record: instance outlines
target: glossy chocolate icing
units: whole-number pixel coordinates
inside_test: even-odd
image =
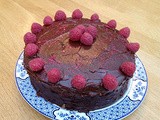
[[[117,30],[108,28],[105,25],[105,24],[99,21],[92,21],[88,19],[76,19],[68,18],[67,20],[54,22],[49,26],[44,26],[41,32],[37,34],[37,44],[39,48],[38,54],[30,58],[26,56],[24,58],[24,64],[30,76],[32,84],[37,92],[37,95],[41,96],[47,100],[60,106],[65,106],[66,109],[73,110],[77,110],[81,112],[86,112],[102,108],[112,104],[116,101],[121,98],[127,89],[128,81],[129,78],[125,75],[118,69],[123,62],[128,61],[135,62],[134,54],[126,49],[127,39],[120,35],[119,35]],[[86,46],[78,42],[71,42],[68,35],[70,30],[80,24],[87,26],[92,25],[96,27],[98,31],[98,34],[92,46]],[[118,82],[118,86],[115,90],[111,91],[105,89],[102,84],[101,81],[105,74],[109,74],[108,73],[113,74],[117,78]],[[45,61],[45,65],[43,70],[38,72],[32,72],[28,66],[28,62],[35,57],[42,57]],[[74,89],[71,85],[71,79],[78,74],[83,75],[87,80],[87,84],[85,88],[81,90]],[[47,79],[47,72],[53,68],[57,68],[61,70],[62,74],[62,80],[55,84],[49,83]]]

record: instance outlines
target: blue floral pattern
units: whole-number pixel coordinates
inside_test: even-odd
[[[22,57],[24,53],[22,53],[17,63],[16,70],[16,77],[18,77],[24,80],[28,77],[30,76],[28,75],[26,70],[25,69],[23,65],[23,57]]]
[[[65,120],[90,120],[90,119],[85,113],[81,113],[74,111],[68,111],[64,109],[61,109],[54,111],[55,118],[52,119]]]
[[[30,82],[30,79],[23,65],[23,53],[22,53],[19,58],[16,65],[15,74],[16,82],[18,89],[20,92],[22,96],[27,102],[32,107],[40,113],[51,119],[56,120],[114,120],[121,119],[129,115],[135,110],[139,107],[143,100],[147,90],[148,84],[147,76],[143,65],[141,61],[140,61],[138,57],[136,59],[136,71],[132,79],[130,79],[130,83],[128,88],[129,88],[125,95],[118,101],[112,105],[108,107],[101,109],[96,110],[94,111],[90,111],[90,112],[86,114],[84,113],[80,113],[76,111],[71,111],[63,109],[56,105],[44,100],[43,98],[36,96],[36,92]]]
[[[145,93],[147,85],[147,83],[141,80],[135,79],[132,80],[134,81],[132,86],[131,91],[128,95],[131,100],[141,100],[143,97]]]

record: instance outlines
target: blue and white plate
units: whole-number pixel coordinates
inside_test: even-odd
[[[130,79],[129,88],[123,97],[111,106],[93,111],[91,111],[88,113],[81,113],[76,111],[72,111],[66,110],[60,107],[45,100],[41,97],[36,96],[36,92],[30,82],[30,79],[23,65],[23,51],[22,53],[18,59],[15,70],[15,78],[18,89],[20,92],[22,96],[29,105],[43,115],[51,119],[56,120],[113,120],[122,119],[129,115],[137,109],[143,101],[147,91],[148,84],[148,80],[146,72],[144,67],[142,63],[138,57],[136,57],[136,70],[132,79]]]

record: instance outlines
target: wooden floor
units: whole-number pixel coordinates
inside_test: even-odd
[[[73,10],[77,8],[81,9],[84,13],[84,17],[89,17],[95,12],[99,14],[100,18],[103,22],[107,22],[111,19],[115,19],[117,21],[118,25],[117,29],[127,26],[131,28],[131,35],[128,41],[135,42],[139,42],[141,46],[140,50],[137,54],[144,64],[147,71],[149,82],[149,87],[146,98],[141,106],[131,115],[124,120],[160,120],[160,1],[158,0],[93,0],[30,0],[0,0],[0,120],[46,120],[48,119],[38,113],[29,106],[23,99],[20,95],[16,87],[14,77],[14,70],[16,61],[19,55],[23,50],[24,46],[23,35],[30,30],[30,27],[33,22],[38,22],[42,24],[43,18],[47,15],[54,16],[54,14],[58,9],[64,10],[67,16],[71,16]]]

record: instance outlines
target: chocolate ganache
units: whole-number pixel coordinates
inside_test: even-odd
[[[127,89],[129,80],[132,76],[134,72],[135,68],[135,58],[134,54],[139,48],[139,43],[129,43],[127,39],[129,33],[127,27],[119,31],[114,28],[115,21],[108,22],[109,24],[104,23],[99,20],[99,17],[92,16],[91,19],[82,18],[82,16],[78,16],[77,19],[73,14],[71,18],[66,18],[65,13],[62,12],[60,18],[56,13],[55,17],[55,21],[52,21],[52,18],[48,17],[44,20],[44,25],[42,26],[37,23],[32,24],[32,33],[27,33],[24,38],[26,44],[25,48],[24,61],[24,65],[30,77],[31,83],[36,91],[38,96],[42,97],[48,101],[69,110],[76,110],[82,112],[86,112],[95,110],[103,108],[112,104],[118,100],[123,96]],[[86,45],[78,40],[75,41],[70,39],[70,31],[77,27],[78,25],[82,25],[86,28],[90,26],[94,26],[97,30],[96,37],[93,37],[93,41],[91,45]],[[109,88],[105,87],[107,83],[103,83],[105,80],[104,76],[108,74],[114,76],[114,80],[116,81],[117,85],[109,81]],[[76,75],[81,75],[85,81],[80,81],[80,85],[79,83],[78,86],[74,86],[73,79]],[[29,44],[33,44],[37,46],[30,47]],[[50,71],[54,68],[55,72],[51,73]],[[41,59],[35,62],[33,60],[37,59]],[[133,63],[133,65],[127,64],[128,63]],[[125,62],[126,64],[122,66]],[[85,31],[84,29],[83,35]]]

